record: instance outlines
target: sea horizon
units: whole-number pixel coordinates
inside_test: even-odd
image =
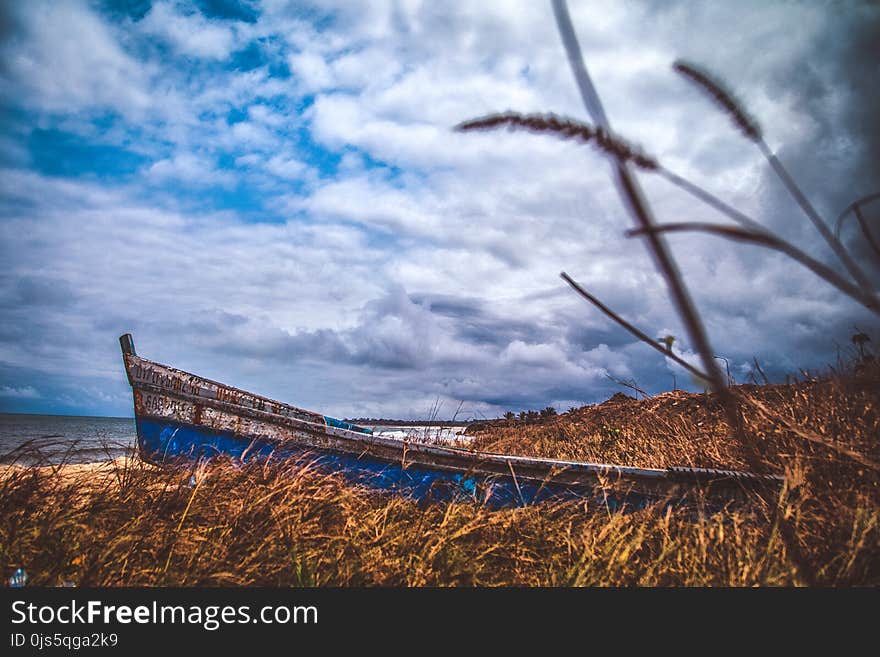
[[[0,415],[32,416],[37,417],[53,417],[76,418],[114,419],[123,420],[134,420],[134,415],[124,416],[100,415],[75,414],[67,413],[36,413],[22,412],[0,411]]]

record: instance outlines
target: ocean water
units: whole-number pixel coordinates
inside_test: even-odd
[[[136,437],[134,418],[121,418],[45,415],[0,414],[0,463],[18,462],[24,464],[88,463],[106,460],[126,454],[134,449]]]
[[[18,462],[24,464],[90,463],[118,457],[134,451],[136,439],[135,423],[133,418],[121,418],[45,415],[0,414],[0,463]],[[427,426],[395,427],[375,426],[374,434],[417,442],[451,445],[467,442],[471,438],[463,435],[464,427],[446,428]]]

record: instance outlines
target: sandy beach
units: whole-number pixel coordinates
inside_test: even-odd
[[[136,456],[121,456],[116,458],[86,463],[72,463],[49,465],[36,465],[4,464],[0,465],[0,481],[16,475],[34,473],[41,477],[52,477],[64,482],[75,482],[82,487],[105,487],[109,485],[118,485],[121,473],[134,468],[144,468],[149,469],[155,467],[142,461]]]

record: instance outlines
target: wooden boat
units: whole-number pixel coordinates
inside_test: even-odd
[[[161,464],[224,454],[243,461],[253,458],[279,458],[300,459],[343,474],[346,478],[378,488],[401,492],[420,498],[448,499],[462,496],[502,504],[523,504],[558,496],[597,497],[611,506],[686,496],[697,490],[713,496],[738,497],[747,491],[779,486],[780,478],[727,470],[680,468],[659,469],[536,458],[475,451],[376,435],[369,428],[361,427],[150,361],[137,355],[130,333],[120,337],[125,368],[133,393],[139,455],[148,462]]]

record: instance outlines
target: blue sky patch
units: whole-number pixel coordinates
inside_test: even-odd
[[[109,18],[117,20],[124,19],[129,19],[137,21],[143,18],[149,11],[152,4],[151,0],[100,0],[99,6]]]
[[[211,18],[242,21],[250,23],[255,23],[259,15],[258,4],[255,2],[250,2],[239,0],[195,0],[195,4],[206,17]]]
[[[27,146],[34,170],[46,175],[72,177],[77,177],[93,175],[104,178],[121,178],[129,176],[136,172],[148,159],[142,155],[117,146],[96,143],[79,135],[53,129],[33,129],[27,140]]]

